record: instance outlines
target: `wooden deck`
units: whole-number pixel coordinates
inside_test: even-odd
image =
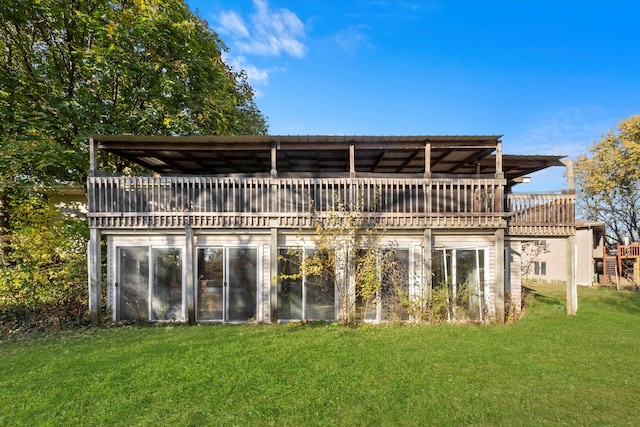
[[[508,194],[507,199],[507,210],[510,214],[508,221],[508,235],[538,236],[559,235],[571,235],[575,233],[575,194]]]
[[[89,212],[89,226],[102,229],[156,228],[160,229],[183,228],[187,225],[197,228],[266,228],[275,227],[296,228],[312,226],[314,219],[342,209],[354,210],[383,227],[404,228],[505,228],[509,219],[509,234],[567,233],[573,224],[573,196],[553,195],[530,197],[509,195],[505,213],[504,180],[491,178],[445,179],[389,178],[233,178],[185,177],[91,177],[88,182]]]

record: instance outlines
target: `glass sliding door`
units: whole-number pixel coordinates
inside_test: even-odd
[[[151,320],[180,320],[184,319],[183,310],[182,250],[179,248],[152,248],[153,275],[152,280],[152,300],[151,307],[152,313]]]
[[[303,320],[303,277],[300,275],[302,262],[302,250],[280,249],[279,253],[278,270],[280,277],[278,295],[278,319],[285,320]]]
[[[257,284],[257,248],[228,248],[228,272],[227,276],[228,288],[228,320],[233,321],[244,321],[256,318],[257,298],[256,292]]]
[[[198,275],[197,292],[197,315],[199,320],[211,320],[224,321],[224,265],[223,248],[214,248],[202,248],[197,250]]]
[[[473,320],[482,320],[485,279],[486,250],[482,248],[458,248],[454,249],[437,249],[433,255],[433,288],[445,291],[447,298],[447,305],[450,316],[463,317]]]
[[[379,294],[379,311],[378,316],[383,321],[393,321],[408,320],[407,304],[410,298],[409,253],[408,249],[400,249],[386,253],[383,259],[381,283]]]
[[[149,247],[122,247],[117,250],[118,256],[118,282],[116,282],[117,307],[116,312],[117,320],[128,320],[137,321],[149,319]]]
[[[151,320],[184,320],[183,281],[182,248],[177,248],[141,246],[123,247],[117,247],[117,269],[116,276],[119,280],[115,283],[117,303],[115,314],[115,318],[119,320],[146,321]]]
[[[305,277],[305,320],[335,320],[335,308],[336,304],[335,297],[335,286],[332,280],[317,276],[310,275]]]
[[[311,257],[316,254],[314,249],[290,248],[280,250],[278,269],[279,274],[278,305],[278,318],[282,320],[335,320],[335,286],[333,281],[324,277],[307,274],[303,266],[305,257]]]
[[[258,250],[254,247],[225,248],[221,247],[206,247],[197,249],[197,320],[226,321],[247,321],[255,318],[257,313]]]

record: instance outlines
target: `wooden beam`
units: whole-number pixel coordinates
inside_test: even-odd
[[[567,237],[566,243],[567,275],[566,304],[567,315],[574,315],[577,313],[578,305],[576,279],[576,258],[575,235],[571,235]]]
[[[426,143],[424,147],[425,153],[425,165],[424,178],[426,179],[431,178],[431,143]]]
[[[186,295],[187,317],[188,323],[192,325],[196,323],[195,308],[195,287],[196,287],[194,271],[194,245],[193,239],[194,235],[193,230],[190,224],[185,225],[185,260],[184,260],[186,267]]]
[[[432,289],[432,253],[433,249],[432,230],[429,228],[425,228],[423,236],[423,297],[426,295],[424,291]]]
[[[270,155],[271,159],[271,168],[270,172],[271,178],[277,178],[277,144],[274,142],[272,142],[271,145]]]
[[[91,138],[89,138],[89,143],[90,161],[89,176],[94,177],[97,175],[96,162],[96,145],[94,140],[91,136]]]
[[[349,146],[349,173],[351,178],[355,178],[356,176],[355,161],[355,147],[353,143],[352,142]]]
[[[278,303],[277,299],[279,282],[278,273],[278,228],[273,227],[271,230],[270,255],[270,265],[269,269],[270,281],[270,308],[269,312],[270,314],[269,323],[277,323],[278,319]]]
[[[90,228],[90,238],[88,244],[88,281],[89,303],[89,308],[91,323],[95,325],[99,324],[102,301],[101,300],[101,279],[102,275],[101,266],[101,233],[99,229],[95,228]]]
[[[502,324],[505,320],[505,295],[504,291],[505,285],[505,230],[501,228],[495,230],[494,237],[495,235],[495,251],[496,255],[495,270],[495,307],[495,319],[497,323]]]
[[[504,178],[503,166],[502,149],[502,141],[498,140],[497,142],[496,149],[496,169],[495,176],[498,180]]]
[[[573,161],[570,159],[564,159],[560,161],[566,166],[567,170],[567,182],[568,188],[571,192],[575,192],[575,181],[574,174]]]

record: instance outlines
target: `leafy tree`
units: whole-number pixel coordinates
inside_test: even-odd
[[[4,0],[0,12],[0,183],[0,249],[4,269],[19,269],[32,248],[18,244],[21,231],[16,218],[25,223],[20,211],[29,212],[35,230],[41,218],[48,218],[48,206],[28,204],[31,197],[45,199],[47,186],[54,184],[82,185],[88,171],[87,135],[104,133],[175,135],[211,134],[266,134],[266,120],[254,103],[253,92],[244,73],[232,70],[223,60],[224,42],[181,0]],[[109,157],[100,160],[104,165],[120,171],[126,166]],[[55,275],[49,275],[51,284],[62,285]],[[15,197],[19,194],[25,206]],[[72,232],[67,238],[76,239]]]
[[[84,221],[71,220],[62,216],[56,205],[41,197],[37,197],[26,192],[16,191],[8,199],[10,209],[15,213],[11,218],[11,233],[5,237],[11,250],[0,254],[5,267],[0,270],[0,323],[7,325],[18,323],[36,313],[33,326],[48,328],[76,324],[87,320],[86,305],[87,292],[86,257],[87,228]]]
[[[266,121],[254,104],[253,93],[244,73],[236,73],[221,59],[226,47],[218,36],[180,0],[6,0],[0,12],[3,24],[0,28],[0,131],[2,145],[1,176],[5,186],[17,181],[40,182],[60,181],[81,183],[88,167],[86,136],[93,133],[163,134],[168,135],[205,134],[253,134],[266,132]]]
[[[334,195],[334,208],[326,212],[312,212],[315,225],[315,233],[313,237],[313,243],[316,249],[312,254],[304,257],[302,261],[304,266],[300,273],[324,279],[335,284],[338,307],[338,322],[345,324],[355,321],[356,304],[360,299],[359,315],[363,318],[379,297],[383,274],[381,267],[392,253],[392,248],[384,247],[382,241],[386,231],[368,220],[363,213],[374,208],[363,206],[363,197],[352,205],[347,206]]]
[[[640,241],[640,115],[634,115],[620,121],[616,130],[611,130],[590,147],[591,157],[584,155],[579,157],[575,167],[579,198],[579,209],[584,217],[591,220],[603,221],[606,225],[608,239],[622,244],[627,236],[632,241]]]

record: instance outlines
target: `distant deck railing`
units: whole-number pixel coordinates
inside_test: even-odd
[[[575,194],[564,194],[547,193],[543,194],[511,194],[507,195],[508,227],[508,234],[513,235],[570,235],[575,233]]]
[[[640,243],[632,243],[628,245],[617,245],[617,254],[619,258],[640,258]]]
[[[471,179],[355,178],[230,178],[208,177],[90,177],[88,181],[89,223],[92,228],[175,228],[189,226],[206,228],[243,227],[307,227],[312,225],[314,218],[325,216],[332,211],[339,211],[343,205],[347,210],[356,210],[383,226],[414,227],[480,227],[493,228],[505,226],[503,196],[504,180],[488,178]]]

